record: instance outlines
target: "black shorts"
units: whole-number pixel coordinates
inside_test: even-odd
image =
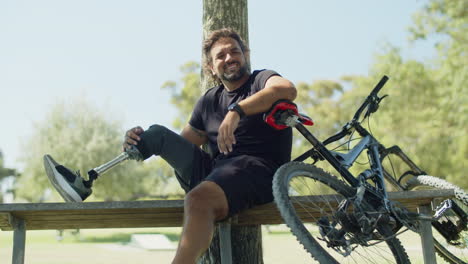
[[[235,215],[241,211],[257,205],[268,203],[273,201],[272,188],[272,181],[276,168],[263,159],[257,157],[246,155],[237,156],[215,161],[213,168],[204,180],[214,182],[221,187],[226,195],[229,206],[229,216]]]
[[[241,211],[251,207],[273,201],[272,188],[272,178],[278,166],[274,163],[258,157],[247,155],[241,155],[220,159],[212,160],[210,156],[201,149],[165,127],[158,125],[153,125],[140,136],[142,139],[137,146],[145,159],[153,155],[159,155],[169,163],[175,170],[177,178],[182,188],[187,192],[203,181],[212,181],[219,185],[223,190],[227,198],[229,209],[229,216],[235,215]]]

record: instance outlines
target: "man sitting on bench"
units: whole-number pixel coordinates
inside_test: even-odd
[[[123,147],[132,159],[143,160],[153,155],[159,155],[175,169],[177,179],[187,194],[185,199],[183,231],[173,263],[194,263],[209,246],[213,234],[215,221],[222,220],[250,207],[272,201],[272,178],[277,168],[290,160],[292,141],[292,129],[276,130],[264,122],[262,116],[279,99],[295,100],[296,90],[292,83],[271,70],[260,70],[250,73],[247,59],[249,50],[237,33],[229,29],[222,29],[213,32],[204,42],[203,49],[206,62],[204,68],[207,76],[211,76],[218,81],[218,85],[206,91],[196,104],[188,124],[179,135],[160,125],[154,125],[145,131],[139,126],[126,131]],[[95,173],[89,174],[89,181],[56,162],[47,154],[44,158],[46,171],[52,183],[65,200],[79,202],[83,201],[90,195],[93,181],[99,176]],[[203,144],[208,144],[211,155],[199,148]]]

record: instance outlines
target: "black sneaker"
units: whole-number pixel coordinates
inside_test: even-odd
[[[52,184],[65,201],[70,202],[81,202],[85,200],[92,192],[91,187],[86,182],[80,175],[79,172],[74,173],[67,168],[59,164],[49,155],[44,155],[44,166],[48,177]]]

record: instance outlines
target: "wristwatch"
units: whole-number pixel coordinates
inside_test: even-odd
[[[240,118],[242,119],[245,115],[245,113],[237,102],[235,103],[234,103],[228,106],[228,111],[234,111],[238,113]]]

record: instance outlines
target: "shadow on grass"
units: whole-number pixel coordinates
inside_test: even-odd
[[[160,234],[164,235],[172,242],[176,242],[179,240],[180,236],[179,234],[171,233],[149,232],[138,232],[136,233],[131,234],[123,233],[118,233],[107,236],[92,237],[86,236],[81,237],[76,241],[79,243],[119,243],[124,244],[129,243],[133,234]]]

